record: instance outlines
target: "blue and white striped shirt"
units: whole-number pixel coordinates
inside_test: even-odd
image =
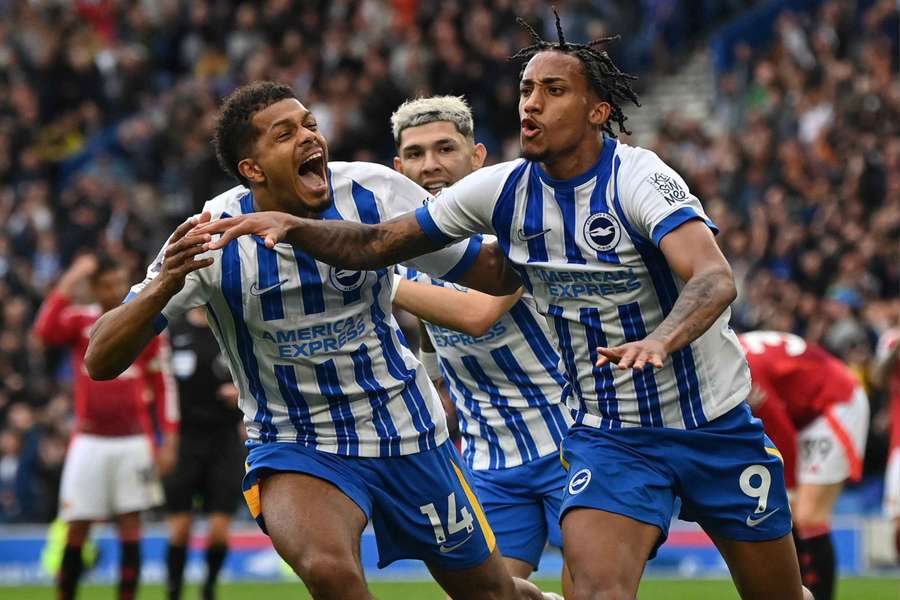
[[[560,359],[541,315],[537,312],[532,297],[525,295],[482,336],[477,338],[426,322],[425,326],[436,352],[448,388],[457,408],[464,445],[463,456],[470,468],[476,470],[511,468],[557,452],[561,441],[572,422],[571,413],[564,403],[571,390],[560,371]],[[416,270],[399,267],[398,272],[409,280],[441,286],[451,285]],[[466,292],[466,288],[453,284],[456,289]]]
[[[240,408],[251,440],[262,442],[295,442],[326,452],[349,456],[377,457],[407,455],[436,447],[448,438],[442,405],[423,367],[411,353],[391,313],[391,270],[357,272],[334,268],[285,243],[268,250],[260,239],[244,235],[213,254],[214,265],[189,274],[184,289],[172,298],[156,321],[160,330],[172,316],[194,306],[205,306],[213,330],[229,361],[232,376],[240,392]],[[321,217],[373,224],[420,206],[429,193],[398,173],[376,164],[329,162],[333,204]],[[479,253],[480,237],[408,262],[414,268],[452,277],[465,271]],[[208,202],[204,208],[216,218],[254,212],[252,193],[239,185]],[[165,246],[144,281],[131,289],[138,294],[158,273]]]
[[[657,327],[672,308],[683,285],[667,263],[658,245],[664,236],[688,220],[700,219],[716,230],[680,176],[652,152],[606,139],[599,159],[586,173],[568,180],[556,180],[547,175],[538,163],[521,159],[478,170],[442,192],[438,198],[416,211],[419,222],[429,236],[444,243],[478,233],[495,234],[506,256],[517,269],[555,337],[574,393],[569,403],[576,412],[576,423],[605,428],[631,426],[695,428],[727,412],[746,398],[750,388],[749,371],[737,338],[728,325],[731,310],[726,310],[707,331],[687,347],[671,355],[661,370],[621,371],[608,365],[596,369],[596,346],[613,346],[643,338]]]

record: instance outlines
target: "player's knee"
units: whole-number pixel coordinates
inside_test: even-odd
[[[567,600],[633,600],[635,596],[635,590],[626,581],[611,577],[595,576],[596,577],[574,577],[572,594],[566,596]]]
[[[292,566],[303,581],[310,589],[314,596],[320,595],[326,598],[332,592],[346,591],[365,586],[364,579],[361,569],[352,556],[339,556],[323,552],[314,552],[302,557]]]

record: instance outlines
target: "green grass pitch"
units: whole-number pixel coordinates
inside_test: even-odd
[[[641,584],[638,600],[695,600],[699,599],[730,600],[739,598],[730,582],[714,580],[672,580],[650,579]],[[220,586],[218,600],[306,600],[310,598],[299,582],[294,584],[288,583],[229,583]],[[900,579],[850,578],[839,581],[837,600],[900,600]],[[443,600],[444,596],[436,584],[424,582],[371,583],[371,588],[376,597],[382,600]],[[53,590],[48,587],[0,587],[0,598],[7,600],[54,600]],[[79,600],[108,600],[115,597],[114,590],[111,586],[84,586],[78,596]],[[141,587],[137,600],[163,600],[165,596],[161,586],[148,584]],[[538,581],[539,586],[548,591],[560,591],[558,582],[548,581]],[[183,596],[187,600],[195,600],[198,596],[196,586],[188,586]]]

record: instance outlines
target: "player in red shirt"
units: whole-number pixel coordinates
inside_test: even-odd
[[[885,389],[889,395],[891,429],[889,454],[886,473],[884,502],[886,515],[894,521],[895,546],[898,558],[900,555],[900,328],[895,327],[886,330],[881,334],[877,346],[873,374],[874,383]]]
[[[73,599],[83,569],[81,552],[93,521],[113,519],[117,526],[122,546],[118,598],[129,600],[134,597],[140,573],[140,511],[162,503],[162,489],[157,476],[173,466],[177,454],[178,404],[173,381],[170,375],[168,342],[163,338],[154,338],[132,367],[112,381],[94,381],[87,374],[83,362],[91,328],[99,316],[119,304],[128,290],[128,274],[122,266],[107,257],[81,256],[73,263],[44,301],[35,324],[34,333],[45,345],[68,347],[71,352],[74,381],[75,433],[69,445],[60,486],[60,517],[69,525],[64,555],[58,579],[58,599]],[[88,306],[72,304],[74,293],[83,280],[88,281],[96,303]],[[153,440],[156,425],[162,433],[162,442],[154,459]],[[155,425],[148,408],[149,391],[155,404]]]
[[[855,375],[844,363],[824,350],[792,334],[770,331],[754,331],[739,336],[750,366],[753,388],[751,399],[754,414],[762,419],[767,433],[783,455],[786,484],[790,492],[795,535],[804,583],[818,600],[830,600],[834,593],[835,561],[830,532],[831,513],[845,481],[860,479],[869,421],[868,399]]]

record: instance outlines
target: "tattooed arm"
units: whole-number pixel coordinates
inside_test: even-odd
[[[307,219],[279,212],[260,212],[236,217],[217,220],[199,227],[197,234],[222,234],[221,238],[210,243],[210,249],[222,248],[230,241],[240,236],[253,234],[264,238],[267,247],[272,248],[276,243],[285,242],[307,252],[319,260],[341,268],[357,270],[372,270],[396,264],[440,249],[444,246],[428,237],[412,212],[382,223],[369,225],[348,221]],[[504,295],[514,293],[522,283],[495,244],[483,244],[477,257],[459,281],[463,285],[494,295]]]
[[[599,348],[598,366],[611,362],[622,368],[642,368],[648,363],[660,369],[668,355],[686,346],[703,334],[736,298],[736,290],[731,269],[715,242],[712,232],[701,220],[690,220],[666,235],[660,242],[660,247],[670,268],[685,283],[671,311],[655,330],[642,340],[611,348]]]

